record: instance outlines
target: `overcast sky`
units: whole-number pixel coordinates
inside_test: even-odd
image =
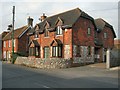
[[[51,2],[47,0],[42,1],[38,0],[2,0],[0,3],[0,33],[7,30],[7,26],[12,23],[12,9],[14,4],[15,6],[15,28],[17,28],[27,24],[27,20],[28,16],[31,16],[34,20],[34,26],[37,23],[41,22],[38,20],[40,16],[44,13],[48,16],[54,15],[62,12],[76,8],[79,8],[84,11],[88,14],[92,16],[92,17],[96,19],[97,18],[102,18],[106,21],[112,25],[114,25],[113,26],[118,39],[119,34],[118,36],[118,0],[109,0],[111,1],[106,0],[106,3],[105,0],[100,0],[97,2],[93,1],[95,0],[90,0],[90,2],[88,2],[85,0],[84,1],[83,3],[83,0],[71,0],[64,2],[66,0],[59,0],[61,1],[56,0],[52,0]]]

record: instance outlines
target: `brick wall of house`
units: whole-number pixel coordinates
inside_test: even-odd
[[[93,24],[92,21],[84,18],[80,17],[73,27],[73,44],[77,45],[86,46],[90,46],[88,45],[93,46],[94,46],[94,37],[95,29]],[[91,29],[91,35],[88,35],[87,32],[89,26]]]
[[[104,32],[102,33],[107,32],[107,38],[105,40],[103,37],[103,44],[104,46],[102,47],[107,48],[113,48],[114,44],[114,36],[111,29],[107,27],[105,27],[103,31]],[[103,36],[103,35],[102,34],[102,36]]]
[[[10,40],[10,47],[9,44],[9,40],[8,40],[4,41],[3,40],[3,58],[4,56],[4,52],[6,52],[6,58],[9,58],[9,55],[11,56],[12,50],[12,40]],[[16,38],[15,40],[14,38],[15,42],[14,45],[15,43],[14,52],[17,52],[18,48],[17,44],[18,46],[18,42]],[[4,42],[6,43],[6,46],[4,48]],[[9,53],[9,54],[8,54],[8,53]]]
[[[103,30],[100,31],[102,32],[97,33],[97,39],[98,37],[100,42],[101,41],[103,45],[103,46],[100,47],[98,51],[100,56],[98,62],[102,62],[106,61],[106,51],[108,48],[111,48],[111,50],[114,46],[114,36],[112,31],[111,28],[105,26]],[[104,33],[107,33],[107,38],[104,38]],[[106,48],[106,50],[104,49]]]
[[[50,57],[53,57],[51,56],[52,54],[51,50],[52,52],[51,48],[52,49],[50,45],[54,39],[58,39],[61,40],[62,44],[63,42],[62,51],[62,58],[67,57],[65,58],[69,57],[67,58],[72,58],[72,29],[65,29],[64,31],[63,29],[63,34],[62,35],[58,35],[54,34],[57,33],[55,31],[51,32],[49,32],[49,36],[47,37],[44,36],[44,32],[43,34],[39,34],[39,38],[34,38],[34,35],[30,36],[30,40],[37,40],[40,45],[40,55],[41,53],[40,57],[43,58],[44,58],[44,47],[48,46],[50,49]]]
[[[73,63],[85,63],[83,62],[88,63],[86,62],[91,63],[89,62],[93,63],[94,61],[94,45],[95,47],[94,43],[95,27],[91,20],[80,17],[76,23],[74,24],[73,29],[73,59],[74,59]],[[77,55],[77,51],[76,48],[77,46],[81,46],[79,47],[80,49],[80,55]],[[88,55],[88,46],[91,46],[91,55]],[[88,33],[88,28],[89,28],[91,29],[90,34],[89,36]]]
[[[63,39],[64,37],[63,41],[64,45],[64,58],[72,58],[73,56],[73,51],[72,53],[73,49],[72,44],[73,46],[72,39],[72,34],[73,32],[72,31],[74,30],[70,29],[66,29],[65,28],[64,33]]]
[[[29,44],[28,39],[28,35],[27,34],[28,30],[21,38],[17,39],[18,43],[19,44],[15,46],[18,46],[18,50],[16,51],[27,54],[28,52],[29,47],[28,49],[28,42]],[[17,43],[17,42],[16,41],[16,43]]]
[[[111,28],[105,26],[103,30],[99,33],[97,34],[97,38],[98,37],[100,41],[102,41],[104,49],[105,48],[113,48],[114,44],[114,36],[112,31]],[[104,38],[104,33],[107,33],[107,38]]]

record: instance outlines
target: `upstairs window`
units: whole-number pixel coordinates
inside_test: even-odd
[[[6,41],[4,41],[4,47],[6,47]]]
[[[49,32],[48,29],[45,29],[45,31],[44,36],[47,37],[49,36]]]
[[[107,33],[105,31],[104,36],[104,38],[107,38]]]
[[[63,31],[62,33],[62,29],[61,26],[58,26],[56,29],[56,34],[58,35],[62,35]]]
[[[36,32],[34,37],[36,38],[39,38],[39,34],[37,33]]]
[[[14,48],[16,45],[16,40],[14,38]]]
[[[11,41],[9,39],[8,43],[8,47],[11,47]]]
[[[91,28],[89,26],[88,29],[87,34],[90,35],[91,35]]]

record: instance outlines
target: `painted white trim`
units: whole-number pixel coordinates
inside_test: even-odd
[[[18,38],[21,38],[30,27],[31,26],[27,27],[27,28],[21,35],[20,34]]]

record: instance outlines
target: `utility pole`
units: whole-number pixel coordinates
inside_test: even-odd
[[[14,63],[14,23],[15,19],[14,21],[15,17],[15,6],[13,6],[13,13],[12,11],[13,15],[12,26],[12,63]]]
[[[14,63],[14,25],[15,19],[14,21],[15,17],[15,6],[13,6],[13,9],[12,14],[13,12],[12,24],[8,25],[8,29],[6,30],[11,30],[12,34],[11,33],[12,45],[12,63]]]

